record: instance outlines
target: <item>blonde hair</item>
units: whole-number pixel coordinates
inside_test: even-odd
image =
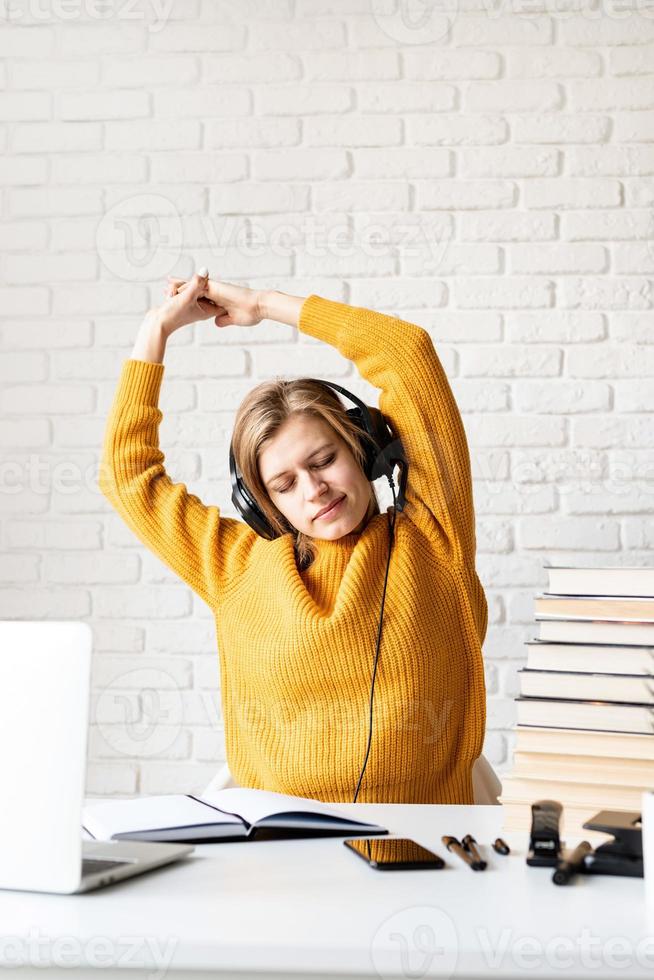
[[[275,378],[258,385],[249,392],[237,410],[232,437],[232,448],[235,461],[251,494],[273,528],[275,538],[287,533],[293,534],[296,559],[301,569],[307,569],[315,559],[316,551],[311,537],[297,530],[274,505],[261,478],[258,464],[259,456],[265,445],[291,415],[301,414],[324,420],[346,444],[363,470],[365,455],[360,439],[371,440],[348,415],[337,394],[331,389],[310,378],[290,380]],[[371,499],[364,519],[366,524],[380,510],[374,487],[370,481]]]

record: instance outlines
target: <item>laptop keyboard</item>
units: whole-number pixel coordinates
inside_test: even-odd
[[[82,876],[112,869],[129,863],[125,861],[117,861],[106,859],[100,859],[82,858]]]

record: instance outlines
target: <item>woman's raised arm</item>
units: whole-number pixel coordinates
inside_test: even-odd
[[[401,440],[409,465],[409,476],[406,494],[407,513],[450,560],[474,569],[476,545],[471,469],[468,444],[463,422],[447,378],[428,332],[419,325],[363,307],[352,306],[311,294],[303,304],[299,325],[301,332],[330,344],[346,358],[354,362],[362,378],[380,389],[379,408]]]
[[[167,339],[173,331],[188,323],[216,315],[216,305],[200,297],[206,283],[196,275],[185,289],[156,309],[148,311],[139,331],[131,358],[124,362],[106,427],[98,480],[99,489],[136,536],[200,596],[210,607],[215,608],[225,590],[246,565],[256,533],[244,522],[224,517],[217,506],[206,506],[181,483],[173,483],[165,470],[163,453],[159,444],[159,426],[163,416],[159,406],[160,389],[165,371],[163,360]]]
[[[152,363],[163,363],[168,336],[165,331],[160,317],[155,309],[147,313],[138,332],[131,358]]]
[[[262,291],[260,306],[264,318],[298,327],[301,309],[307,297],[299,297],[274,290]]]

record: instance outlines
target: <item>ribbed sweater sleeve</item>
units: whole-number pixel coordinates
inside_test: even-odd
[[[181,483],[173,483],[165,470],[164,455],[159,446],[159,426],[163,417],[158,405],[165,368],[163,364],[129,359],[124,362],[107,423],[98,480],[100,490],[136,536],[185,582],[211,607],[216,606],[224,590],[243,567],[255,534],[245,523],[222,516],[218,507],[205,505]]]
[[[463,422],[445,373],[428,333],[418,325],[365,308],[348,305],[312,294],[302,304],[298,327],[300,331],[335,346],[344,357],[354,362],[363,378],[380,390],[379,407],[401,440],[409,465],[406,512],[451,561],[474,569],[476,542],[470,457]]]

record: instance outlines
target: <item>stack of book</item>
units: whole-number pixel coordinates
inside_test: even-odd
[[[548,572],[548,591],[535,596],[535,618],[539,625],[539,637],[527,642],[527,666],[518,671],[519,689],[512,773],[502,777],[502,793],[499,798],[504,808],[504,830],[530,831],[531,804],[541,799],[556,799],[563,805],[561,836],[584,837],[594,846],[607,840],[607,835],[582,828],[583,823],[602,809],[641,811],[643,791],[654,789],[654,567],[607,567],[545,566]]]

